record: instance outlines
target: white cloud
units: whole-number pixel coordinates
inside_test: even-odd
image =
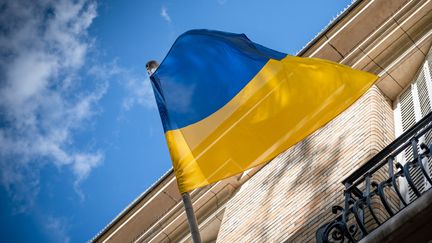
[[[69,235],[68,237],[69,226],[68,222],[64,218],[60,218],[52,216],[51,215],[47,216],[45,215],[43,219],[43,223],[46,231],[49,236],[53,242],[57,242],[68,243],[71,241]]]
[[[144,66],[140,73],[133,70],[127,69],[121,67],[114,61],[113,63],[95,66],[92,67],[89,71],[90,74],[102,80],[110,79],[115,80],[124,88],[125,95],[122,101],[122,107],[124,111],[128,111],[135,106],[139,106],[145,108],[155,108],[156,104],[151,85],[150,81],[147,75],[148,74],[144,74]]]
[[[162,6],[161,9],[160,16],[166,20],[167,22],[171,22],[171,18],[166,7],[164,6]]]
[[[95,154],[75,154],[74,159],[75,163],[73,163],[73,171],[77,178],[74,185],[75,190],[78,194],[79,195],[81,200],[83,201],[85,197],[79,186],[79,185],[82,181],[88,177],[92,169],[98,166],[103,160],[104,155],[100,152]]]
[[[70,168],[75,176],[76,186],[89,175],[91,171],[103,161],[103,155],[101,151],[81,150],[74,149],[73,135],[75,130],[80,129],[97,113],[96,105],[109,87],[102,81],[90,90],[82,91],[82,82],[78,74],[84,65],[88,51],[93,45],[86,32],[96,15],[96,2],[86,0],[63,0],[57,1],[45,0],[35,1],[30,4],[24,0],[5,0],[0,11],[0,155],[0,184],[4,186],[14,199],[30,206],[33,198],[38,192],[39,176],[40,169],[49,164]]]
[[[133,106],[137,105],[141,106],[145,108],[150,108],[155,107],[155,100],[149,78],[137,78],[131,77],[124,83],[124,87],[125,87],[128,94],[124,99],[122,104],[124,110],[130,110]]]

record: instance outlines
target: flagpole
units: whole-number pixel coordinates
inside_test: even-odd
[[[188,222],[191,235],[192,239],[194,243],[202,243],[201,238],[199,230],[197,221],[191,200],[190,194],[187,192],[181,194]],[[147,72],[149,76],[150,77],[157,68],[159,64],[156,61],[152,60],[148,62],[147,62],[146,66]]]
[[[188,221],[190,232],[194,243],[202,243],[201,238],[198,226],[197,221],[193,208],[191,200],[189,193],[185,192],[187,193],[182,193],[182,197]]]

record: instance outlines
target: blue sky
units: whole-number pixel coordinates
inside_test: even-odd
[[[239,0],[130,1],[46,0],[29,1],[19,0],[0,0],[0,226],[0,242],[82,242],[91,239],[134,199],[168,170],[171,164],[153,95],[144,66],[149,59],[162,60],[177,36],[190,29],[203,28],[246,34],[251,40],[273,49],[294,55],[349,4],[348,0],[319,1],[261,1]]]

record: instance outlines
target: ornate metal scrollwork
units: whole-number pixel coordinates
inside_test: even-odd
[[[331,221],[321,226],[316,233],[317,242],[327,243],[330,242],[357,242],[383,223],[407,206],[410,202],[406,200],[400,189],[401,180],[406,181],[413,194],[418,198],[424,193],[416,184],[413,179],[413,169],[420,170],[421,174],[425,181],[432,185],[432,180],[429,173],[429,169],[425,165],[428,160],[432,157],[432,144],[420,143],[419,145],[417,141],[422,141],[427,132],[432,132],[432,112],[379,153],[345,180],[344,181],[345,188],[344,195],[345,199],[344,203],[344,207],[338,206],[332,206],[332,212],[338,216]],[[411,147],[413,158],[405,163],[397,162],[395,158]],[[374,177],[374,173],[378,173],[378,171],[382,171],[379,176]],[[381,173],[387,169],[387,176]],[[372,181],[372,178],[377,179],[379,181]]]

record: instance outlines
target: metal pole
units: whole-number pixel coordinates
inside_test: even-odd
[[[202,243],[201,238],[198,227],[196,216],[195,216],[191,200],[189,193],[188,194],[187,192],[182,194],[182,197],[187,217],[191,235],[194,243]]]
[[[196,216],[195,216],[191,200],[189,193],[185,192],[187,193],[182,193],[183,204],[184,204],[185,209],[190,230],[191,235],[194,243],[202,243],[201,238],[198,227]],[[146,63],[146,69],[149,76],[151,76],[155,71],[158,67],[159,65],[157,61],[152,60]]]

